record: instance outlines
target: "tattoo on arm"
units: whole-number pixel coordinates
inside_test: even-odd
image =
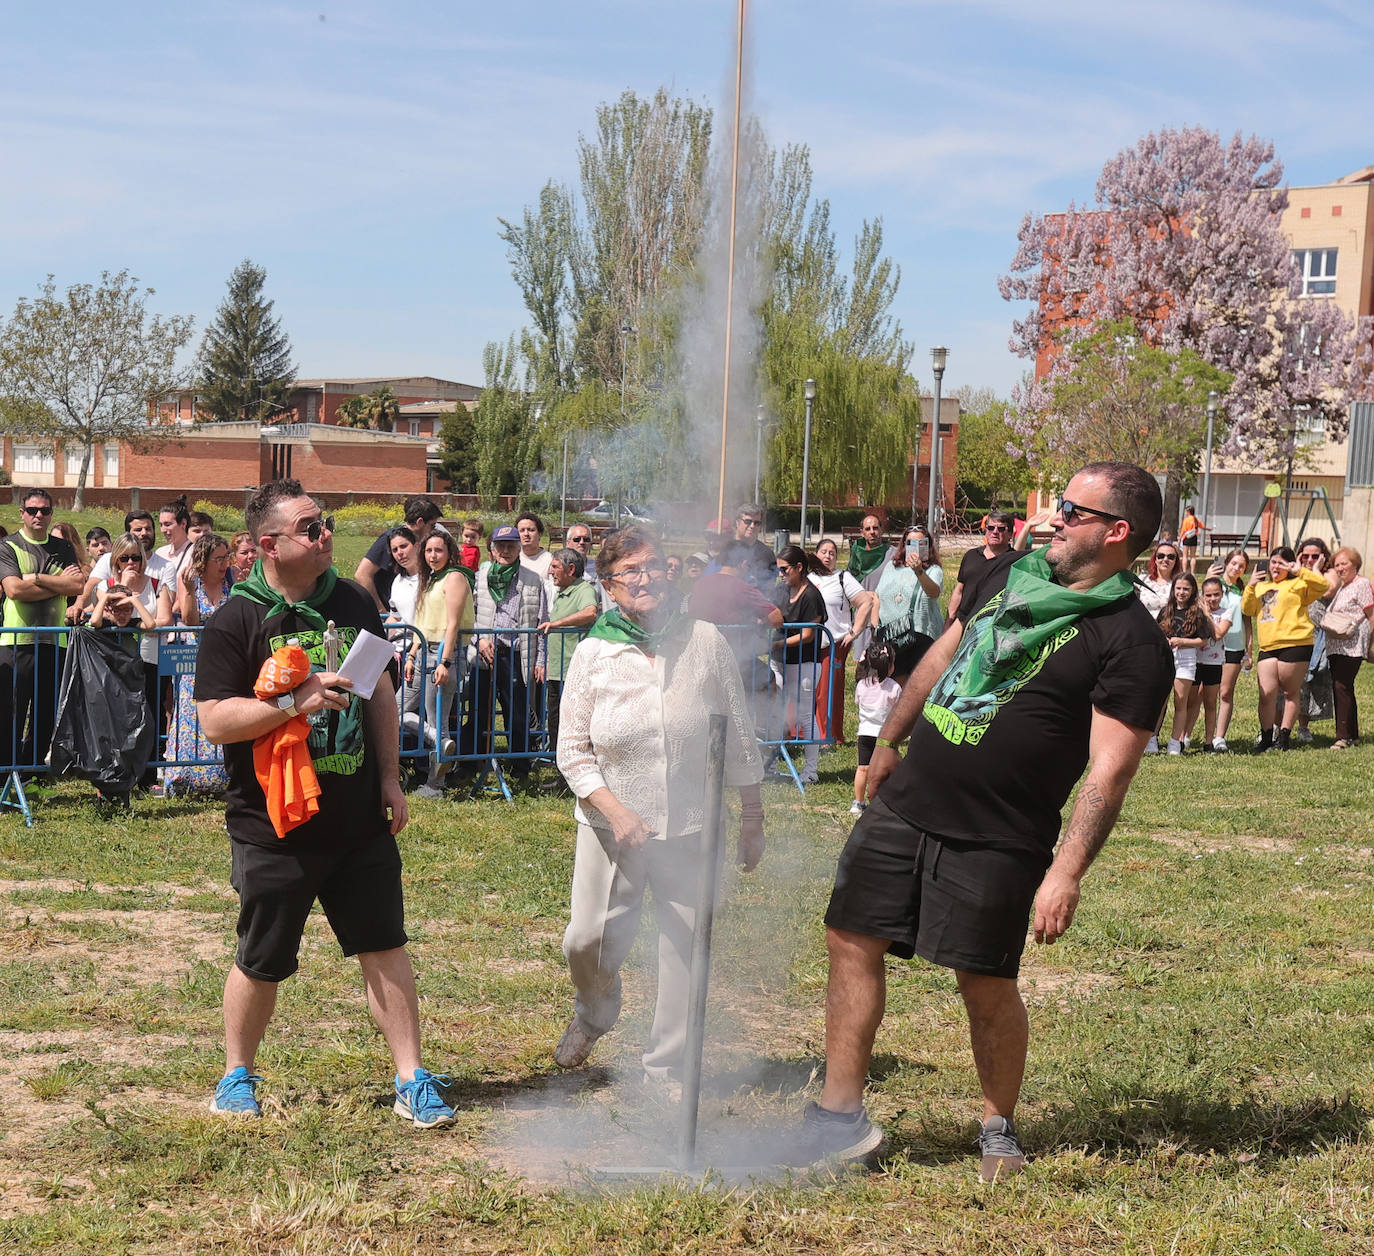
[[[1062,853],[1071,862],[1073,871],[1079,876],[1086,871],[1102,848],[1118,817],[1124,797],[1124,792],[1112,798],[1090,777],[1083,785],[1079,792],[1062,846]]]

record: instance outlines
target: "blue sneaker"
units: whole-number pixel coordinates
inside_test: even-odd
[[[261,1109],[256,1097],[256,1085],[265,1079],[241,1066],[235,1068],[220,1080],[210,1103],[210,1110],[221,1114],[256,1117],[261,1117]]]
[[[417,1126],[424,1129],[453,1125],[455,1118],[453,1109],[444,1102],[440,1094],[440,1088],[453,1085],[453,1079],[447,1075],[436,1075],[417,1067],[413,1081],[402,1082],[398,1074],[394,1080],[396,1100],[392,1109],[398,1116],[411,1121]]]

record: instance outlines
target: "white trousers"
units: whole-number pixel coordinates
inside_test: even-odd
[[[658,977],[655,1015],[642,1062],[647,1073],[676,1076],[680,1071],[686,1034],[692,943],[700,881],[700,834],[650,841],[637,848],[620,848],[608,834],[579,823],[573,876],[571,918],[562,944],[576,992],[575,1011],[585,1028],[603,1034],[613,1027],[620,1014],[622,997],[619,971],[632,946],[640,925],[645,889],[652,889],[658,929]]]

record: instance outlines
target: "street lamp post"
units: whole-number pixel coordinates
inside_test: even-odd
[[[560,528],[566,529],[566,504],[568,484],[568,437],[565,431],[562,440],[562,467],[560,513]]]
[[[636,333],[636,329],[630,324],[629,320],[625,317],[619,329],[622,339],[622,367],[621,390],[621,414],[623,419],[626,415],[627,385],[628,338]]]
[[[1208,395],[1206,449],[1202,490],[1201,519],[1203,528],[1210,530],[1212,526],[1211,521],[1210,483],[1215,421],[1217,415],[1219,395],[1217,390],[1210,390]]]
[[[756,410],[756,452],[753,503],[761,503],[761,457],[762,439],[765,422],[765,405],[759,404]]]
[[[809,377],[804,383],[805,413],[804,447],[801,495],[800,545],[805,550],[807,537],[808,484],[809,476],[809,459],[811,435],[813,404],[816,393],[816,381]]]
[[[927,524],[933,536],[938,528],[937,507],[940,500],[938,493],[941,454],[940,421],[942,377],[946,366],[948,353],[946,347],[938,346],[931,350],[935,380],[933,428],[932,432],[928,515]],[[915,520],[915,489],[913,484],[913,524]]]

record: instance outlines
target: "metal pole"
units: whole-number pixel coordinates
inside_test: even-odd
[[[761,503],[761,450],[765,408],[761,405],[756,408],[756,453],[753,503]]]
[[[1201,520],[1203,528],[1211,530],[1210,497],[1210,486],[1215,418],[1217,413],[1218,397],[1218,390],[1210,390],[1208,395],[1206,449],[1202,494]]]
[[[567,461],[568,447],[568,440],[566,432],[562,442],[562,474],[560,512],[560,528],[566,529],[566,506],[568,482],[568,465]]]
[[[807,529],[809,462],[813,405],[816,388],[814,379],[808,378],[804,385],[805,398],[804,456],[801,491],[801,511],[799,543],[804,550],[806,546]]]
[[[726,728],[726,717],[715,713],[709,720],[705,803],[700,841],[700,887],[694,926],[687,1027],[683,1063],[683,1089],[680,1113],[679,1168],[685,1172],[695,1168],[698,1116],[707,998],[709,985],[713,921],[723,843],[722,814]]]
[[[928,514],[927,525],[932,535],[936,535],[938,527],[937,515],[941,444],[940,429],[941,391],[946,351],[943,347],[937,347],[932,353],[935,361],[934,372],[935,380],[933,425],[931,441],[931,453]],[[915,521],[915,511],[913,507],[913,524]]]

